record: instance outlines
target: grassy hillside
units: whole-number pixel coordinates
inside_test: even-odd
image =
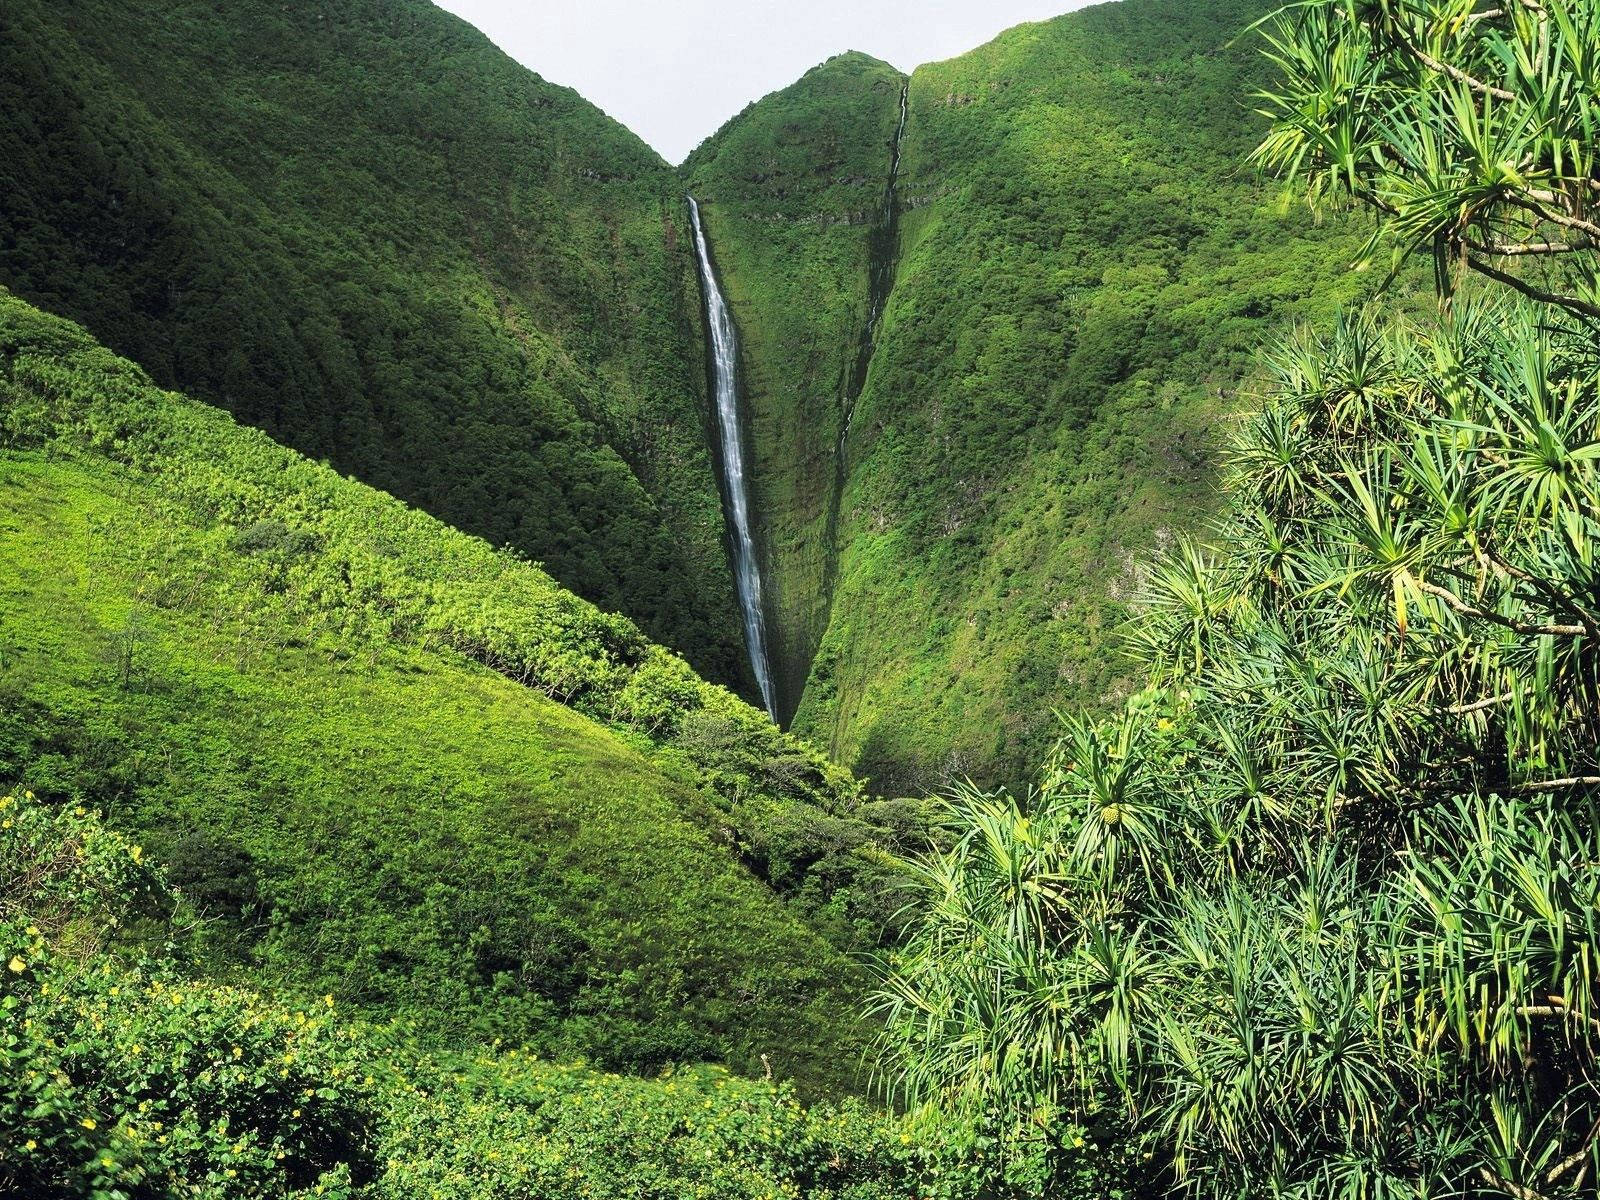
[[[692,154],[682,168],[689,191],[697,197],[741,342],[741,384],[750,414],[753,487],[773,634],[771,644],[782,716],[793,713],[827,619],[840,491],[839,446],[870,352],[867,338],[873,259],[885,221],[885,197],[905,78],[887,64],[855,52],[829,59],[793,85],[750,106]]]
[[[852,1099],[802,1108],[787,1083],[734,1078],[718,1067],[671,1068],[655,1078],[630,1078],[541,1059],[525,1047],[485,1046],[451,1052],[421,1044],[402,1027],[376,1027],[327,997],[302,1005],[198,976],[170,948],[195,915],[145,849],[82,808],[60,807],[29,793],[0,793],[0,860],[16,868],[0,874],[0,1031],[0,1193],[32,1197],[225,1197],[229,1200],[484,1200],[493,1196],[557,1200],[910,1200],[914,1197],[1016,1199],[1020,1189],[992,1187],[1011,1165],[928,1123],[871,1111]]]
[[[538,569],[287,451],[209,407],[154,388],[140,369],[98,347],[81,330],[0,293],[0,779],[52,801],[96,808],[170,864],[174,879],[216,922],[198,930],[198,951],[214,970],[301,995],[329,994],[370,1014],[404,1016],[447,1044],[499,1037],[622,1066],[711,1058],[758,1071],[760,1054],[815,1089],[853,1079],[858,970],[840,949],[887,908],[856,848],[893,837],[890,808],[862,803],[851,780],[636,630],[564,592]]]
[[[716,679],[740,684],[746,675],[704,429],[698,299],[676,178],[643,143],[569,90],[549,85],[499,53],[481,34],[423,0],[353,0],[335,5],[169,0],[153,5],[14,0],[0,14],[0,285],[76,320],[169,385],[225,406],[242,420],[494,543],[514,545],[590,600],[629,614]]]
[[[827,623],[794,724],[887,790],[935,788],[960,775],[1020,780],[1054,734],[1053,708],[1111,699],[1126,675],[1111,636],[1136,585],[1136,563],[1179,529],[1193,528],[1217,507],[1215,452],[1262,333],[1296,318],[1323,316],[1372,284],[1348,271],[1360,238],[1342,228],[1311,231],[1300,213],[1277,213],[1244,162],[1261,129],[1243,101],[1263,71],[1250,45],[1229,45],[1264,7],[1233,0],[1129,0],[1014,29],[977,51],[914,72],[899,173],[895,280],[842,457],[843,494],[835,540],[812,554],[838,556]],[[868,279],[858,254],[853,281],[816,289],[781,327],[747,300],[740,310],[753,379],[772,369],[791,375],[794,345],[827,344],[830,331],[858,319]],[[753,251],[737,250],[726,217],[713,230],[735,300],[771,289]],[[792,460],[769,458],[762,493],[774,528],[789,526]],[[794,258],[832,257],[833,226],[778,224]],[[752,388],[758,431],[795,421],[781,392]],[[885,163],[878,125],[857,129],[854,149],[814,155]],[[726,160],[715,144],[690,161],[698,180]],[[821,122],[792,132],[826,142],[832,132]],[[790,107],[786,92],[762,104]],[[788,565],[779,547],[777,588]],[[762,122],[760,104],[742,123]]]

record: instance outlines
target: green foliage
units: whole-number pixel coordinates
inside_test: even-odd
[[[1447,251],[1557,226],[1562,266],[1540,277],[1472,266],[1523,296],[1471,296],[1452,278],[1441,317],[1429,324],[1363,314],[1290,340],[1273,355],[1265,407],[1242,422],[1234,455],[1233,503],[1210,550],[1186,544],[1151,572],[1132,640],[1152,683],[1111,719],[1074,719],[1027,801],[967,790],[949,811],[957,847],[921,865],[927,913],[885,976],[885,1066],[912,1097],[1016,1120],[1046,1104],[1087,1112],[1119,1104],[1125,1136],[1146,1149],[1152,1185],[1196,1196],[1413,1197],[1475,1195],[1537,1200],[1593,1195],[1600,1173],[1600,947],[1595,714],[1600,703],[1600,367],[1589,300],[1594,246],[1560,219],[1593,188],[1592,5],[1352,7],[1337,0],[1285,10],[1272,39],[1288,90],[1270,99],[1280,120],[1261,152],[1314,194],[1341,187],[1384,211],[1389,233]],[[1471,161],[1473,138],[1490,131],[1518,146],[1517,163]],[[1497,180],[1474,200],[1470,175],[1487,171]]]
[[[39,1197],[281,1196],[320,1193],[371,1172],[366,1120],[354,1103],[357,1069],[342,1035],[320,1013],[289,1012],[240,989],[188,983],[162,963],[127,966],[110,953],[126,921],[172,908],[173,898],[140,849],[81,808],[48,809],[28,793],[0,798],[0,1092],[0,1190]]]
[[[1213,552],[1186,546],[1154,571],[1134,638],[1154,684],[1108,721],[1074,720],[1029,800],[965,792],[950,810],[958,848],[922,865],[928,913],[888,978],[889,1066],[912,1095],[1014,1113],[1045,1103],[1087,1110],[1120,1099],[1129,1130],[1166,1176],[1190,1194],[1578,1196],[1600,1166],[1595,1128],[1600,876],[1592,853],[1600,775],[1592,723],[1599,691],[1595,548],[1600,542],[1600,376],[1591,333],[1517,304],[1461,305],[1435,328],[1353,319],[1277,353],[1267,408],[1241,426],[1234,505]]]
[[[1469,269],[1577,315],[1600,319],[1592,251],[1600,231],[1589,215],[1600,176],[1593,135],[1600,114],[1600,8],[1587,0],[1515,5],[1501,10],[1484,9],[1468,0],[1410,0],[1390,6],[1314,4],[1287,9],[1268,25],[1272,58],[1281,71],[1281,89],[1262,95],[1275,128],[1256,154],[1265,164],[1293,176],[1313,203],[1358,202],[1380,213],[1374,244],[1388,239],[1399,256],[1431,253],[1439,283],[1449,293]]]
[[[1349,272],[1362,238],[1343,223],[1311,229],[1240,168],[1257,131],[1239,99],[1265,78],[1253,46],[1234,44],[1260,6],[1129,0],[1010,30],[988,46],[914,71],[893,193],[888,198],[899,77],[860,55],[841,56],[741,114],[686,162],[742,337],[757,464],[755,475],[796,728],[891,794],[921,794],[970,776],[991,782],[1022,779],[1055,737],[1054,706],[1116,702],[1130,676],[1111,639],[1134,593],[1138,557],[1216,512],[1220,420],[1235,410],[1263,328],[1330,314],[1379,282]],[[871,332],[869,292],[880,279],[893,283]]]
[[[484,1200],[491,1197],[538,1197],[542,1200],[778,1200],[959,1200],[1027,1194],[1033,1181],[1024,1157],[997,1168],[987,1139],[868,1110],[856,1101],[803,1107],[786,1084],[736,1078],[717,1068],[676,1069],[646,1080],[542,1061],[524,1048],[493,1046],[460,1053],[425,1051],[403,1028],[351,1023],[329,996],[300,1009],[256,993],[184,976],[169,955],[133,957],[122,931],[127,921],[183,908],[141,849],[80,808],[53,808],[25,794],[0,798],[0,946],[10,963],[0,967],[0,1189],[30,1196],[99,1198],[345,1196],[384,1200]],[[1074,1188],[1067,1197],[1107,1194]]]
[[[603,607],[625,611],[715,679],[748,683],[703,421],[698,299],[677,178],[642,142],[578,97],[520,68],[469,26],[422,0],[344,3],[324,11],[257,0],[220,6],[197,0],[137,11],[122,4],[17,0],[0,17],[0,285],[85,325],[167,386],[182,389],[463,529],[542,561],[561,582]]]
[[[0,344],[14,433],[0,463],[1,584],[0,774],[48,796],[99,807],[164,855],[191,900],[210,917],[195,949],[218,968],[310,996],[333,993],[371,1013],[413,1018],[445,1039],[497,1037],[633,1069],[712,1058],[755,1070],[761,1053],[811,1091],[849,1085],[859,1061],[853,1006],[862,975],[841,951],[877,944],[898,904],[891,872],[865,851],[872,842],[922,838],[914,816],[880,824],[847,775],[618,618],[576,599],[536,568],[285,450],[212,409],[164,392],[67,323],[0,296]],[[784,906],[738,859],[793,899]]]

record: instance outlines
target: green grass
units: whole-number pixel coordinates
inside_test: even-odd
[[[876,828],[846,779],[721,689],[706,685],[631,627],[562,592],[544,573],[280,448],[207,407],[161,391],[71,326],[0,295],[0,406],[8,448],[0,456],[0,773],[44,796],[91,805],[145,841],[217,922],[200,930],[198,950],[219,973],[309,996],[329,992],[373,1015],[403,1016],[450,1045],[498,1037],[625,1067],[709,1058],[756,1070],[762,1054],[813,1091],[856,1082],[860,971],[804,914],[847,941],[873,886],[855,856]],[[749,869],[755,866],[795,896],[787,903]]]

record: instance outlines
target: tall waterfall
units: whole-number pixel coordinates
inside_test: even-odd
[[[732,527],[735,579],[750,660],[768,714],[777,720],[777,705],[767,646],[760,568],[752,533],[746,469],[739,419],[736,369],[738,353],[736,336],[730,314],[715,277],[698,204],[691,195],[689,202],[712,351],[714,396],[721,447],[728,518]]]

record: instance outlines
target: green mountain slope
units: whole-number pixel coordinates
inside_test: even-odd
[[[307,996],[329,993],[372,1014],[403,1017],[448,1044],[499,1037],[628,1067],[704,1057],[758,1070],[760,1054],[815,1089],[851,1079],[860,970],[800,916],[806,899],[847,906],[850,851],[871,832],[848,779],[620,619],[597,612],[531,566],[292,453],[208,407],[154,388],[140,369],[98,347],[78,329],[0,292],[0,779],[54,802],[96,807],[172,866],[174,879],[215,922],[199,930],[199,950],[215,971]],[[799,896],[786,904],[746,864]]]
[[[865,336],[872,303],[873,257],[885,228],[885,197],[905,78],[885,63],[851,52],[831,59],[791,86],[750,106],[692,154],[682,168],[689,190],[700,201],[720,276],[739,325],[742,391],[750,415],[751,476],[768,588],[767,600],[780,716],[792,715],[828,618],[842,477],[838,451],[848,410],[860,390],[870,349]]]
[[[480,33],[422,0],[360,0],[328,6],[246,0],[221,6],[197,0],[145,5],[16,0],[0,9],[0,284],[82,323],[163,382],[224,406],[241,419],[494,543],[516,546],[595,603],[628,613],[715,678],[740,683],[747,676],[722,546],[722,525],[704,431],[698,300],[676,178],[643,143],[569,90],[549,85],[499,53]]]
[[[1137,563],[1176,530],[1192,528],[1217,506],[1214,449],[1262,334],[1294,318],[1322,315],[1371,284],[1347,271],[1360,237],[1343,229],[1309,230],[1302,215],[1276,213],[1244,162],[1260,128],[1241,102],[1262,70],[1252,46],[1231,44],[1262,9],[1232,0],[1129,0],[1014,29],[980,50],[914,72],[898,169],[892,291],[876,331],[871,361],[838,462],[815,463],[825,438],[763,458],[767,525],[807,540],[802,554],[776,536],[770,561],[778,594],[805,593],[807,630],[826,620],[794,724],[887,789],[934,788],[960,775],[1021,780],[1054,731],[1053,708],[1111,699],[1126,677],[1111,636],[1137,583]],[[867,206],[889,174],[890,79],[870,97],[872,119],[847,128],[806,88],[832,88],[821,71],[741,117],[687,164],[696,190],[733,197],[767,223],[741,225],[728,203],[712,204],[712,232],[746,344],[757,434],[806,424],[810,411],[838,412],[846,394],[835,362],[808,375],[795,369],[808,346],[855,346],[866,321],[866,228],[815,221]],[[738,145],[745,129],[782,130],[789,158],[857,163],[868,184],[832,206],[826,171],[752,202],[741,182],[758,156]],[[747,242],[764,240],[792,260],[836,264],[836,275],[794,304],[786,266],[773,270]],[[831,466],[843,480],[837,527],[825,541],[806,495]],[[830,595],[815,596],[818,557],[838,561]],[[805,381],[786,392],[760,384],[770,372]]]

